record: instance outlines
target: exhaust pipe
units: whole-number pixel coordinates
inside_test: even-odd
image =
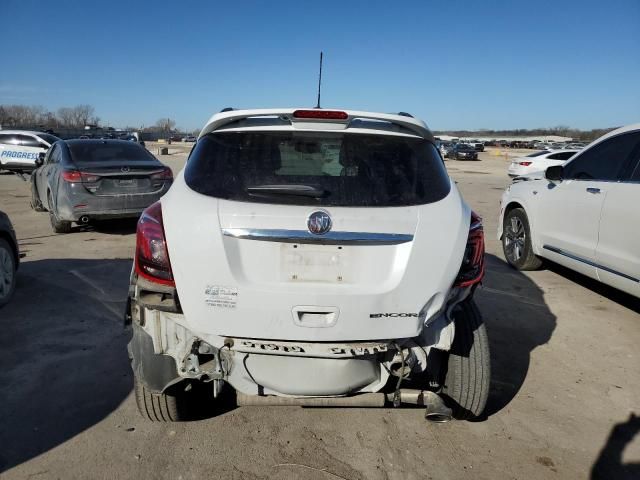
[[[80,216],[79,223],[83,224],[87,224],[89,221],[89,217],[86,215]]]
[[[237,406],[291,406],[314,407],[354,407],[367,408],[384,407],[386,402],[393,402],[395,392],[387,393],[366,393],[345,397],[283,397],[271,395],[262,396],[256,395],[249,395],[236,391]],[[400,389],[400,403],[426,407],[425,418],[429,421],[435,423],[444,423],[452,420],[452,410],[445,405],[441,397],[435,392],[412,389]]]
[[[429,394],[426,404],[425,419],[433,423],[444,423],[449,422],[452,418],[452,409],[446,406],[442,398],[433,392],[428,392]]]

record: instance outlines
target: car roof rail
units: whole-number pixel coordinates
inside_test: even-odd
[[[220,113],[232,111],[236,110],[232,107],[227,107],[223,108],[220,112]]]
[[[398,112],[398,115],[407,117],[414,118],[410,113],[404,112],[400,111],[402,112]]]

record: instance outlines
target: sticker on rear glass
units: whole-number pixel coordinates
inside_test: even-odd
[[[222,308],[228,308],[232,309],[236,308],[238,295],[237,288],[214,285],[208,285],[205,290],[205,302],[208,306]]]

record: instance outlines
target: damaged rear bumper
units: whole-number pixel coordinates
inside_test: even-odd
[[[386,339],[363,342],[307,342],[226,337],[193,331],[178,308],[167,308],[165,298],[171,298],[172,292],[168,291],[153,300],[164,300],[166,304],[157,309],[133,300],[131,304],[131,316],[133,327],[133,336],[129,347],[133,370],[137,378],[153,391],[160,392],[181,381],[196,380],[214,383],[214,392],[219,391],[225,381],[240,393],[247,395],[273,395],[287,397],[313,397],[340,396],[381,391],[390,378],[428,371],[432,349],[449,350],[454,337],[454,324],[446,312],[429,322],[418,337],[407,339]]]

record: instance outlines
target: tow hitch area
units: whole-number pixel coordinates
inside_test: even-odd
[[[452,420],[452,410],[446,406],[442,398],[436,392],[414,389],[399,389],[399,396],[396,392],[384,393],[366,393],[352,396],[334,397],[310,397],[306,398],[296,397],[267,396],[249,395],[237,391],[237,406],[291,406],[314,407],[343,407],[375,408],[383,407],[388,404],[393,404],[396,399],[400,398],[400,404],[421,406],[426,407],[425,418],[429,421],[435,423],[444,423]]]

